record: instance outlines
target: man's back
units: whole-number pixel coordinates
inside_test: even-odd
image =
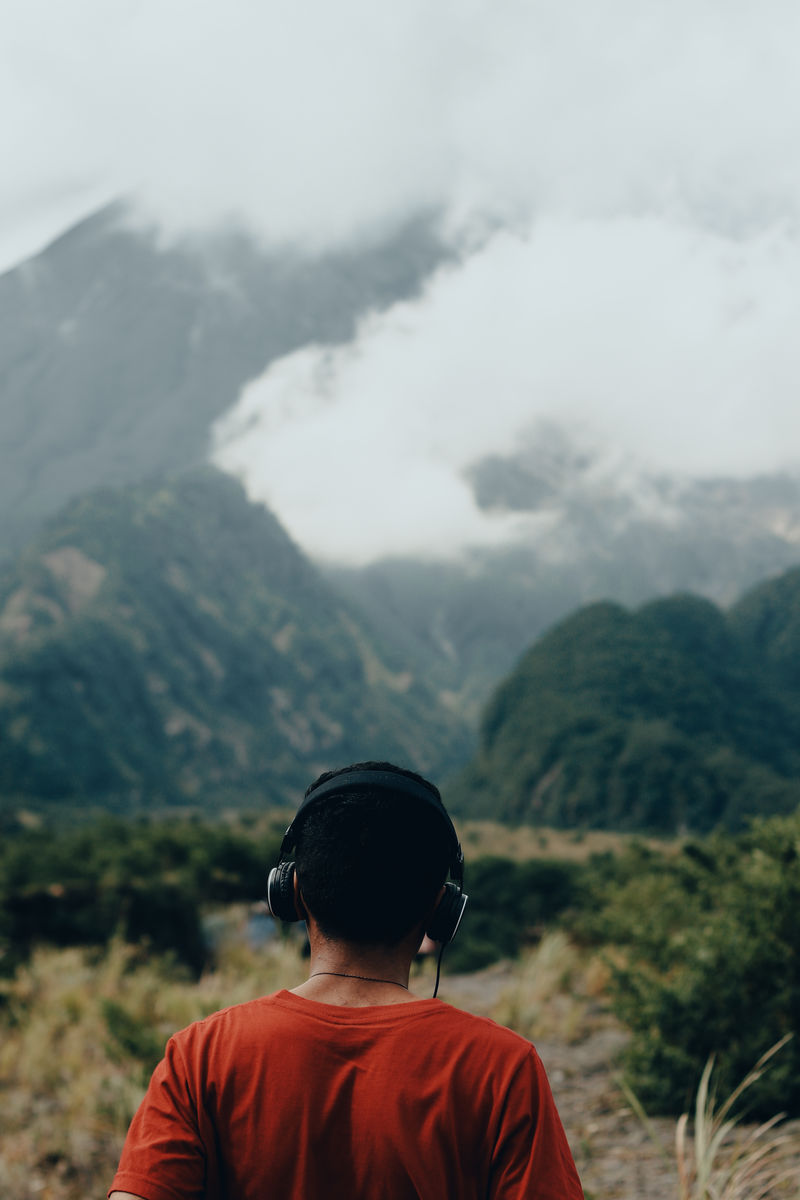
[[[508,1030],[434,1000],[416,1000],[409,992],[410,969],[425,936],[443,949],[457,933],[467,899],[463,889],[463,851],[437,788],[413,772],[389,763],[368,761],[323,774],[310,786],[286,833],[267,882],[267,904],[273,916],[287,923],[305,921],[310,953],[308,979],[293,990],[222,1011],[173,1037],[131,1127],[114,1182],[115,1200],[305,1200],[494,1200],[581,1200],[582,1191],[543,1068],[531,1045]]]
[[[285,991],[220,1012],[173,1037],[132,1127],[113,1187],[155,1200],[298,1198],[371,1196],[399,1200],[503,1197],[578,1200],[582,1193],[544,1072],[532,1046],[506,1029],[433,1000],[355,1007],[317,1002]]]

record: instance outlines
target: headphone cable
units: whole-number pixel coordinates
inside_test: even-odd
[[[435,986],[432,999],[437,997],[440,979],[440,972],[443,954],[446,942],[441,942],[437,960]]]

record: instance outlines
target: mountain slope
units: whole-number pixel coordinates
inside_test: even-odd
[[[495,692],[483,715],[479,750],[457,789],[462,811],[516,821],[667,832],[708,829],[720,824],[735,826],[749,813],[789,811],[800,803],[800,710],[795,682],[764,670],[752,638],[744,637],[742,613],[752,609],[752,597],[728,617],[707,600],[677,595],[632,612],[607,602],[586,607],[542,637]],[[785,577],[762,586],[760,596],[788,616],[797,599],[797,584],[787,600]]]
[[[380,244],[310,258],[286,251],[269,254],[244,236],[229,235],[164,247],[152,234],[132,227],[122,206],[111,206],[71,229],[38,256],[0,277],[0,509],[5,514],[0,535],[0,558],[22,548],[39,527],[71,497],[93,487],[139,481],[163,471],[197,465],[207,459],[210,424],[236,401],[243,383],[262,373],[270,361],[307,343],[347,341],[353,334],[359,316],[414,293],[446,253],[426,220],[415,220]]]
[[[359,758],[388,756],[437,774],[466,757],[469,742],[463,726],[411,674],[399,671],[265,509],[248,503],[238,483],[208,469],[164,483],[90,493],[72,503],[0,580],[0,792],[6,806],[36,802],[95,803],[136,808],[178,801],[202,804],[276,802],[291,796],[320,769]]]

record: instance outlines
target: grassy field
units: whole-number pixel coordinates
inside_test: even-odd
[[[39,949],[13,982],[3,984],[0,1053],[0,1194],[7,1200],[75,1200],[103,1194],[113,1174],[127,1127],[171,1032],[222,1007],[295,984],[305,977],[307,964],[296,941],[273,940],[257,951],[248,946],[244,934],[248,910],[239,906],[227,914],[227,936],[223,938],[215,967],[195,982],[169,962],[149,958],[144,952],[115,941],[102,953],[79,949]],[[555,935],[519,965],[502,964],[499,970],[453,979],[446,972],[441,995],[455,1004],[493,1015],[528,1036],[556,1038],[570,1044],[608,1021],[597,1002],[603,983],[602,971],[584,961],[561,935]],[[412,986],[418,995],[431,994],[433,963],[427,959],[416,966]]]
[[[5,1200],[79,1200],[104,1194],[116,1166],[125,1131],[170,1033],[217,1009],[301,982],[307,971],[300,938],[274,939],[255,950],[248,939],[249,922],[258,905],[227,903],[205,917],[217,950],[198,978],[189,967],[115,937],[106,946],[37,947],[12,978],[0,979],[0,1196]],[[778,1136],[789,1140],[770,1148],[774,1130],[730,1127],[714,1141],[714,1111],[698,1110],[691,1128],[710,1130],[706,1143],[683,1134],[677,1159],[674,1118],[648,1119],[621,1082],[620,1055],[631,1038],[613,1011],[611,996],[615,956],[625,949],[567,936],[564,926],[533,926],[518,955],[466,974],[456,974],[456,958],[445,956],[441,995],[446,1002],[496,1019],[535,1041],[546,1065],[589,1200],[745,1200],[800,1197],[800,1122],[787,1126]],[[475,885],[480,879],[478,860],[491,855],[514,860],[516,872],[531,871],[523,864],[552,861],[578,865],[597,855],[620,855],[643,840],[620,835],[508,828],[488,822],[464,822],[458,827]],[[663,892],[642,890],[646,882],[633,875],[636,891],[619,893],[621,906],[648,917],[659,914]],[[647,841],[646,865],[672,863],[681,843]],[[412,988],[420,996],[432,994],[434,964],[429,958],[415,965]],[[769,1167],[774,1176],[756,1190],[754,1171]],[[514,877],[513,863],[499,863],[503,881]],[[788,836],[782,825],[777,835],[784,854]],[[264,818],[245,826],[255,838]],[[680,922],[685,924],[685,897],[679,893]],[[477,904],[472,918],[481,924]]]
[[[676,853],[682,843],[677,839],[659,839],[594,830],[575,831],[525,825],[514,827],[490,821],[460,821],[458,828],[466,860],[487,855],[505,857],[519,862],[541,859],[549,859],[568,862],[585,862],[595,854],[618,853],[633,842],[644,844],[653,849],[661,849],[665,853]]]
[[[301,982],[307,969],[298,941],[273,940],[256,952],[243,937],[249,911],[242,905],[227,913],[227,930],[214,968],[195,981],[167,961],[150,959],[143,951],[114,941],[103,953],[77,949],[39,949],[13,982],[4,983],[0,1011],[0,1194],[7,1200],[80,1200],[104,1194],[113,1174],[126,1129],[169,1033],[219,1008]],[[445,971],[441,995],[448,1002],[495,1018],[536,1041],[544,1057],[590,1200],[705,1200],[703,1191],[679,1191],[678,1166],[658,1147],[619,1089],[614,1062],[625,1037],[605,1003],[607,968],[598,957],[576,949],[561,933],[552,933],[515,963],[503,962],[471,976],[452,977]],[[433,963],[425,960],[416,967],[412,985],[418,995],[430,994]],[[755,1194],[765,1197],[797,1197],[792,1181]],[[663,1120],[652,1125],[663,1142],[671,1139],[675,1123]],[[793,1145],[782,1147],[776,1163],[787,1164],[799,1141],[795,1131]],[[735,1139],[728,1138],[722,1157],[727,1161],[735,1152]],[[721,1193],[731,1200],[749,1200],[750,1192]],[[649,1180],[647,1192],[639,1190],[643,1175]],[[691,1140],[683,1153],[692,1156]]]
[[[12,982],[3,984],[0,993],[0,1194],[7,1200],[76,1200],[104,1194],[113,1173],[127,1126],[143,1095],[146,1082],[172,1032],[220,1008],[300,982],[306,974],[297,944],[276,940],[257,953],[235,937],[220,952],[216,967],[195,981],[167,961],[149,959],[146,953],[116,941],[103,953],[80,949],[39,949]],[[241,910],[231,918],[243,921]]]

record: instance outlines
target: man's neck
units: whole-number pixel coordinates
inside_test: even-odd
[[[418,999],[409,990],[409,972],[415,949],[410,943],[388,948],[364,947],[322,938],[315,929],[309,928],[311,951],[308,980],[292,991],[301,996],[326,1003],[350,1006],[364,1006],[402,1003]]]

